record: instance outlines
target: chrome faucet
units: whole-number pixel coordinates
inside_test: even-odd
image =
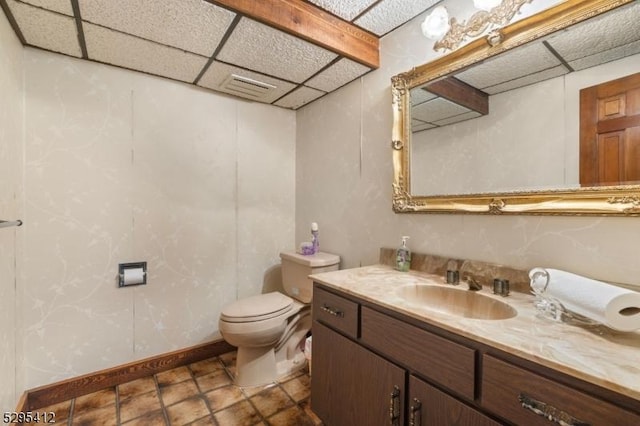
[[[482,289],[482,285],[476,280],[473,277],[469,276],[465,276],[464,280],[468,285],[468,290],[473,291],[477,291]]]

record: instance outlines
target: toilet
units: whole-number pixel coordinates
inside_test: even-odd
[[[303,255],[293,252],[280,253],[283,285],[285,293],[272,292],[238,300],[223,309],[219,321],[219,331],[228,343],[237,347],[236,372],[235,383],[242,387],[258,386],[269,383],[298,370],[306,365],[306,359],[301,348],[303,341],[311,328],[312,320],[311,316],[312,280],[307,277],[312,274],[337,270],[340,262],[339,256],[322,252],[311,255]]]

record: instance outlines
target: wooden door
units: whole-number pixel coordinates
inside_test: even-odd
[[[609,185],[636,183],[640,182],[640,72],[633,75],[581,90],[580,95],[580,182],[582,186]]]
[[[410,376],[408,410],[409,424],[417,426],[499,426],[502,425],[476,410],[464,404],[453,397],[435,388],[414,376]]]
[[[312,333],[313,339],[311,390],[311,408],[327,426],[340,426],[366,425],[371,426],[399,426],[404,424],[405,371],[319,323],[314,321]]]

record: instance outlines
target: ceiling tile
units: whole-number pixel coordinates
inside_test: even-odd
[[[419,105],[412,109],[412,117],[428,122],[435,122],[439,120],[447,119],[451,117],[469,112],[469,109],[443,98],[438,98]]]
[[[183,49],[187,51],[210,57],[220,42],[235,16],[234,13],[201,0],[81,0],[80,5],[82,19],[92,23],[111,28],[159,43]]]
[[[275,103],[275,105],[287,108],[296,109],[316,99],[325,94],[326,93],[307,87],[303,86],[289,94]]]
[[[75,19],[70,17],[12,0],[8,0],[7,3],[27,43],[27,44],[56,52],[58,52],[77,57],[81,57],[82,53],[79,45],[76,26]]]
[[[337,55],[329,51],[280,31],[244,17],[243,17],[217,57],[219,60],[253,70],[258,70],[265,74],[290,81],[301,83],[314,74],[334,59]]]
[[[435,98],[438,96],[428,91],[421,88],[416,88],[411,90],[411,94],[410,98],[412,106],[414,106]]]
[[[469,111],[469,112],[458,115],[434,122],[439,126],[443,126],[451,124],[457,123],[475,118],[482,116],[483,115],[475,111]]]
[[[370,31],[379,36],[381,36],[387,33],[423,12],[443,0],[426,0],[422,1],[410,0],[383,0],[354,22],[357,25]]]
[[[412,133],[414,133],[430,129],[436,127],[436,126],[430,123],[425,122],[418,120],[412,120],[411,129]]]
[[[569,73],[569,71],[564,65],[558,65],[558,66],[511,80],[492,86],[483,89],[487,94],[492,95],[512,90],[560,76]]]
[[[237,67],[214,61],[203,76],[198,83],[200,86],[242,97],[253,100],[266,103],[270,103],[281,97],[296,87],[296,85],[254,72],[245,70]],[[268,95],[260,99],[256,99],[250,96],[246,96],[239,94],[235,91],[227,89],[223,86],[226,80],[232,74],[245,77],[274,86],[276,87],[269,91]]]
[[[309,0],[310,2],[315,4],[321,8],[327,10],[336,15],[348,21],[352,20],[368,7],[378,0]]]
[[[70,16],[74,16],[73,9],[71,4],[71,0],[22,0],[22,2],[53,11],[64,14]]]
[[[328,92],[332,91],[348,83],[371,70],[372,69],[347,58],[343,58],[338,61],[305,83],[307,86]]]
[[[572,27],[570,31],[562,31],[550,37],[548,42],[575,70],[579,70],[603,63],[619,59],[640,52],[640,30],[638,26],[640,21],[640,1],[628,5],[607,13],[602,16],[586,21]],[[606,37],[593,37],[593,34],[606,34]]]
[[[456,74],[456,78],[476,88],[484,90],[486,88],[508,81],[513,80],[560,65],[560,61],[541,43],[532,43],[489,59],[482,63],[469,68],[468,70]]]
[[[145,72],[187,82],[193,82],[207,62],[206,58],[174,48],[168,47],[85,22],[83,26],[89,59],[94,60]]]
[[[575,71],[581,70],[605,63],[624,58],[640,53],[640,41],[636,41],[613,49],[583,57],[574,61],[570,61],[569,64]],[[640,67],[636,68],[640,70]]]

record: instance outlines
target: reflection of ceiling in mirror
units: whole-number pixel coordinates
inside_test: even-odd
[[[540,41],[523,46],[492,58],[456,74],[456,78],[489,94],[493,95],[529,85],[632,55],[640,52],[640,2],[634,2],[629,5],[551,35]],[[441,98],[436,98],[420,103],[420,111],[417,107],[411,114],[420,113],[411,132],[421,131],[426,128],[425,123],[430,123],[430,127],[437,127],[460,121],[461,113],[453,108],[445,102],[440,102]],[[453,111],[449,119],[443,118],[447,111]],[[410,93],[412,97],[422,90],[413,89]],[[426,109],[432,112],[432,116],[425,116]]]
[[[558,76],[569,72],[556,57],[549,50],[543,43],[537,43],[524,46],[511,52],[507,55],[500,55],[468,69],[456,75],[457,78],[491,95],[499,93]]]
[[[412,110],[412,120],[420,121],[425,124],[429,124],[433,126],[440,126],[462,121],[480,116],[480,114],[465,107],[443,98],[436,98],[430,102],[426,102],[416,105]]]
[[[579,188],[580,149],[579,136],[580,121],[579,94],[581,89],[629,75],[640,70],[640,54],[606,63],[594,68],[573,72],[559,77],[498,94],[491,97],[491,113],[478,119],[413,134],[411,138],[411,166],[410,171],[411,193],[422,195],[467,194]]]

